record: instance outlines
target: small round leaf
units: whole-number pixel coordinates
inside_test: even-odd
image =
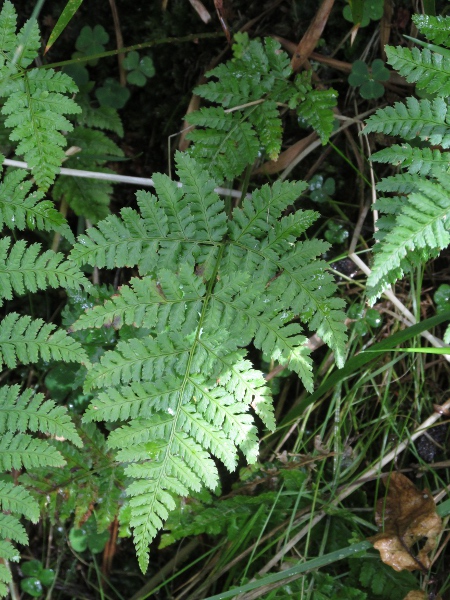
[[[34,597],[38,597],[42,595],[44,590],[41,581],[35,577],[28,577],[21,580],[20,584],[22,591]]]

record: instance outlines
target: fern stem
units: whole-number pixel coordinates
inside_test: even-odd
[[[120,53],[126,53],[152,47],[158,45],[170,43],[196,42],[200,39],[206,39],[222,37],[225,35],[221,32],[215,32],[211,33],[199,33],[178,37],[168,37],[141,43],[126,47],[93,55],[79,57],[68,60],[42,65],[42,69],[56,68],[72,64],[76,64],[107,57],[114,56]]]
[[[247,195],[247,192],[248,188],[253,165],[248,165],[245,171],[244,178],[242,185],[242,190],[240,198],[237,199],[235,203],[235,207],[239,206],[243,201]]]

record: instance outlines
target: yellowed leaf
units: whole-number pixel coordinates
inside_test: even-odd
[[[380,552],[381,560],[397,571],[427,570],[431,564],[429,553],[435,548],[437,537],[442,530],[442,520],[436,512],[436,507],[430,490],[418,490],[409,479],[400,473],[392,473],[390,477],[386,476],[383,480],[384,485],[388,479],[388,492],[386,498],[378,500],[375,518],[378,526],[385,530],[369,539]],[[414,545],[425,539],[426,541],[416,556]]]
[[[430,600],[430,595],[425,592],[421,590],[413,590],[408,593],[404,600]],[[442,600],[442,597],[440,595],[436,596],[432,595],[433,599],[434,600]]]

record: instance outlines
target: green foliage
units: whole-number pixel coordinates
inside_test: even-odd
[[[190,151],[193,157],[208,168],[216,180],[232,179],[241,174],[246,166],[253,163],[262,149],[272,161],[277,159],[281,148],[282,125],[278,107],[287,105],[291,109],[297,111],[298,116],[317,131],[323,143],[327,142],[333,130],[334,116],[332,109],[335,105],[336,93],[332,90],[314,90],[310,81],[311,74],[306,72],[296,76],[294,81],[289,80],[292,74],[289,58],[274,39],[267,38],[263,44],[257,40],[249,40],[247,34],[236,34],[233,47],[234,57],[231,61],[220,65],[205,75],[212,81],[196,88],[195,93],[216,105],[203,108],[187,116],[188,122],[196,128],[187,135],[195,143]]]
[[[352,64],[352,71],[348,79],[350,85],[360,88],[359,92],[362,98],[367,99],[375,99],[384,95],[384,86],[380,82],[389,80],[389,71],[386,69],[382,60],[377,59],[373,61],[370,70],[364,61],[358,60]]]
[[[35,23],[28,29],[26,25],[16,35],[16,24],[17,16],[13,4],[6,0],[0,14],[0,36],[2,40],[2,55],[0,59],[0,97],[7,98],[0,111],[6,116],[5,126],[11,129],[10,140],[18,143],[16,152],[24,157],[31,169],[39,187],[45,190],[51,185],[64,157],[63,147],[67,143],[61,131],[72,131],[72,125],[64,115],[77,113],[81,110],[74,101],[65,94],[77,92],[75,84],[67,75],[50,69],[44,70],[30,67],[38,52],[40,45],[39,31]]]
[[[53,324],[14,312],[8,312],[0,317],[0,366],[6,366],[0,391],[0,557],[8,562],[20,558],[12,543],[28,544],[28,537],[19,519],[23,517],[35,523],[39,517],[39,505],[22,484],[17,484],[7,472],[59,468],[67,463],[53,442],[55,438],[64,439],[66,444],[80,446],[82,442],[65,408],[29,389],[7,384],[9,376],[13,382],[18,380],[13,370],[18,366],[52,361],[75,362],[89,365],[88,355],[78,342]],[[60,131],[72,132],[72,124],[62,115],[80,112],[79,107],[64,93],[76,93],[77,88],[66,74],[30,68],[40,45],[38,30],[35,24],[16,33],[16,14],[11,2],[5,1],[0,16],[0,31],[3,53],[0,62],[1,81],[0,94],[8,98],[2,107],[6,127],[13,128],[9,139],[19,142],[16,151],[24,156],[31,167],[36,183],[44,190],[52,183],[64,156],[63,147],[67,141]],[[12,171],[4,176],[0,186],[0,305],[14,301],[13,296],[58,287],[89,290],[93,287],[73,262],[65,260],[63,255],[49,250],[41,252],[41,244],[21,240],[13,241],[17,231],[59,232],[70,241],[74,239],[65,219],[43,195],[42,191],[32,191],[33,183],[23,171]],[[0,570],[0,595],[5,596],[11,576],[8,567],[2,563]],[[5,227],[12,231],[10,235],[3,234]],[[40,580],[34,576],[27,584]]]
[[[96,90],[95,94],[97,99],[101,106],[115,109],[119,109],[124,107],[131,95],[129,90],[125,87],[121,86],[117,80],[112,78],[107,78],[101,87]]]
[[[384,4],[383,0],[349,0],[349,4],[344,7],[343,15],[346,20],[354,23],[355,24],[359,22],[361,27],[366,27],[370,22],[372,20],[376,21],[382,19]],[[362,6],[362,12],[361,19],[355,18],[354,12],[355,10],[354,5]]]
[[[417,579],[408,571],[397,572],[389,566],[375,559],[350,559],[350,564],[352,577],[355,586],[359,585],[370,594],[370,598],[386,600],[403,600],[410,591],[417,588]]]
[[[298,373],[307,389],[312,390],[311,362],[299,324],[291,320],[296,316],[316,332],[335,350],[338,362],[342,364],[345,339],[341,301],[333,297],[335,286],[318,257],[328,246],[319,240],[297,240],[317,217],[312,211],[299,211],[285,218],[281,214],[307,186],[303,183],[276,183],[254,192],[228,219],[209,175],[192,158],[178,154],[177,161],[181,189],[165,175],[154,175],[157,197],[141,191],[137,195],[140,212],[122,208],[121,217],[109,217],[80,237],[70,256],[79,265],[87,263],[103,267],[136,266],[141,274],[103,305],[89,310],[72,325],[73,332],[88,327],[142,327],[147,334],[120,340],[114,350],[106,352],[88,373],[84,391],[100,390],[88,408],[84,420],[129,421],[110,433],[107,446],[117,449],[117,459],[128,464],[125,471],[134,481],[128,486],[132,525],[141,568],[146,570],[150,542],[176,506],[174,496],[187,496],[206,485],[213,491],[218,483],[217,468],[209,454],[219,458],[229,470],[235,468],[238,448],[253,463],[258,451],[255,425],[249,411],[250,405],[270,430],[274,427],[270,395],[261,375],[245,357],[244,347],[252,343],[266,355],[287,365]]]
[[[427,39],[436,44],[441,45],[446,47],[450,47],[450,17],[434,16],[424,14],[422,15],[416,14],[418,15],[413,15],[412,19],[419,30]]]
[[[25,576],[20,583],[22,591],[27,593],[34,597],[39,597],[44,592],[44,588],[52,585],[55,578],[55,572],[51,569],[45,569],[41,561],[37,560],[31,560],[21,564],[21,570],[23,575]]]
[[[134,51],[128,53],[124,59],[123,64],[124,68],[130,72],[127,75],[127,81],[128,83],[142,87],[146,84],[147,80],[155,75],[155,70],[153,62],[150,56],[145,56],[141,59],[138,52]]]
[[[96,520],[93,515],[79,528],[71,528],[69,535],[69,541],[74,551],[79,552],[83,552],[88,548],[93,554],[102,552],[109,538],[109,531],[105,530],[100,533],[98,532]]]
[[[105,45],[109,40],[109,35],[101,25],[95,25],[94,28],[87,26],[83,27],[79,35],[75,44],[77,51],[74,55],[75,58],[81,57],[85,57],[99,54],[105,51]],[[91,66],[95,66],[99,60],[94,58],[86,62]]]
[[[449,58],[428,49],[386,48],[388,62],[410,81],[416,83],[418,88],[437,96],[432,99],[418,100],[412,96],[404,102],[380,110],[367,121],[365,133],[378,132],[402,137],[407,140],[416,140],[413,146],[407,143],[393,145],[373,155],[373,160],[395,164],[406,172],[383,180],[377,186],[379,191],[401,194],[390,198],[380,198],[375,206],[382,215],[377,224],[374,264],[368,282],[368,294],[372,304],[387,285],[392,284],[413,266],[436,256],[449,245],[449,201],[450,179],[445,171],[447,166],[446,150],[450,145],[450,131],[447,99],[450,83]],[[432,17],[416,19],[418,26],[428,32]]]

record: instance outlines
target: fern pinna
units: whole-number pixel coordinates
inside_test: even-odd
[[[117,449],[117,460],[128,464],[126,472],[132,481],[128,487],[132,526],[141,569],[147,569],[149,545],[175,505],[174,496],[186,496],[205,485],[214,490],[218,484],[218,470],[212,456],[221,460],[229,470],[236,468],[238,448],[252,462],[258,455],[257,431],[249,409],[253,409],[269,430],[275,427],[269,390],[260,371],[254,370],[243,349],[251,343],[269,359],[277,360],[297,372],[308,391],[313,388],[312,363],[299,320],[316,332],[335,352],[338,365],[342,365],[345,340],[343,301],[334,297],[335,285],[319,257],[329,245],[319,239],[298,240],[318,216],[312,211],[300,211],[283,217],[283,213],[307,187],[304,182],[266,184],[227,216],[222,201],[214,191],[216,183],[193,158],[179,153],[176,158],[181,187],[163,174],[154,175],[157,197],[143,191],[136,193],[140,212],[125,207],[119,216],[108,217],[79,238],[69,257],[80,266],[87,263],[103,268],[136,267],[140,274],[103,305],[90,309],[71,326],[74,331],[90,327],[134,328],[134,335],[126,328],[115,349],[105,353],[87,374],[85,391],[99,390],[85,413],[84,421],[114,421],[120,425],[109,434],[108,446]]]
[[[401,168],[403,172],[382,180],[376,188],[381,192],[394,193],[393,197],[380,198],[375,206],[383,215],[377,222],[375,253],[373,268],[368,280],[369,301],[374,302],[386,286],[393,283],[413,266],[438,255],[450,242],[450,203],[449,199],[450,179],[448,172],[448,149],[450,145],[450,115],[448,101],[450,86],[450,18],[416,14],[413,19],[419,30],[431,40],[447,47],[425,44],[426,48],[386,47],[388,62],[405,78],[430,96],[419,100],[413,97],[378,111],[367,122],[364,133],[378,132],[402,138],[406,141],[375,153],[373,159],[380,162],[390,163]],[[450,340],[450,329],[445,336]]]

